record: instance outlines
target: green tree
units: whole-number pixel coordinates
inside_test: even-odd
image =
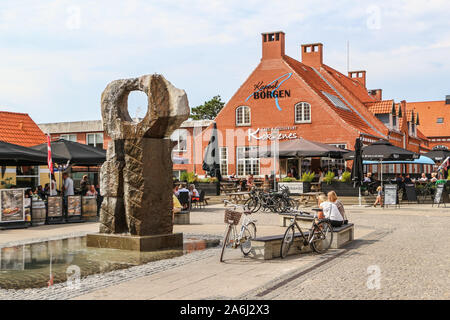
[[[220,95],[216,95],[218,96],[214,96],[211,100],[203,102],[205,104],[192,108],[191,113],[191,118],[194,120],[214,120],[217,115],[224,106],[225,102],[221,101],[221,99]]]

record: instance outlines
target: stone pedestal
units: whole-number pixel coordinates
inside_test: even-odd
[[[139,251],[153,251],[165,249],[183,249],[183,234],[181,233],[145,236],[110,234],[96,233],[87,235],[87,247],[104,248]]]

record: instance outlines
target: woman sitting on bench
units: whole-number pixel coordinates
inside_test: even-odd
[[[321,194],[318,199],[318,203],[319,207],[324,211],[318,213],[318,218],[321,219],[325,218],[329,220],[330,224],[334,227],[341,227],[343,224],[343,220],[344,220],[337,206],[333,203],[327,200],[329,199],[323,194]]]
[[[336,205],[343,219],[343,224],[347,224],[348,222],[348,220],[346,216],[344,206],[340,200],[339,201],[335,191],[331,191],[327,193],[328,201]]]

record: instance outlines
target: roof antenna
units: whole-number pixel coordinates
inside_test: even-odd
[[[349,41],[347,41],[347,74],[350,70],[349,65],[350,61],[349,46]]]

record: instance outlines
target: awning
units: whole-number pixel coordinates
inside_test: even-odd
[[[424,156],[420,156],[420,158],[416,159],[415,159],[412,161],[404,161],[400,160],[394,161],[382,161],[383,164],[423,164],[434,165],[435,163],[433,160],[428,157]],[[375,161],[363,161],[364,166],[365,165],[374,164],[378,164],[381,162]]]

